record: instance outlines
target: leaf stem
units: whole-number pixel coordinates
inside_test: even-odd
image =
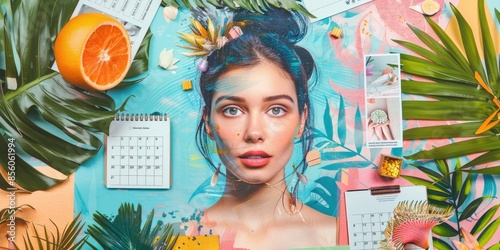
[[[5,94],[5,100],[8,101],[13,98],[20,94],[24,93],[24,92],[32,87],[37,85],[44,81],[53,77],[58,74],[60,74],[57,72],[52,72],[52,73],[45,75],[27,84],[22,85],[22,86],[14,91]]]

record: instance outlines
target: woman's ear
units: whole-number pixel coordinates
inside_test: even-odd
[[[203,107],[203,115],[202,119],[203,119],[205,131],[208,136],[213,140],[214,139],[212,127],[210,126],[209,119],[209,115],[207,113],[206,107]]]
[[[304,108],[303,112],[300,118],[300,122],[298,131],[296,137],[296,138],[300,138],[302,135],[305,129],[305,125],[308,117],[308,109],[307,104]]]

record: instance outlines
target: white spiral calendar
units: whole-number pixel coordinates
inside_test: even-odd
[[[351,250],[376,250],[380,248],[382,242],[385,238],[384,232],[388,223],[392,216],[394,208],[402,201],[427,201],[427,192],[425,186],[387,186],[382,188],[374,188],[370,190],[352,190],[345,193],[347,219],[348,227],[349,246]],[[410,250],[423,250],[423,249],[413,245],[411,246],[406,246],[405,249]],[[432,235],[430,235],[430,240],[432,240]],[[433,249],[432,246],[428,249]]]
[[[117,115],[110,125],[109,134],[106,138],[105,143],[105,182],[107,188],[126,188],[149,189],[166,189],[170,188],[171,179],[170,176],[170,118],[166,115],[143,115]]]

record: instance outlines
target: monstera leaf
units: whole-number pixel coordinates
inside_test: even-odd
[[[0,152],[4,152],[0,157],[0,164],[3,169],[0,181],[0,188],[4,190],[12,189],[12,186],[29,191],[46,190],[63,181],[83,163],[95,156],[102,145],[98,132],[107,133],[109,125],[114,116],[125,104],[116,109],[114,99],[104,93],[79,89],[69,84],[57,73],[49,69],[54,62],[52,45],[58,32],[69,19],[78,1],[34,0],[30,1],[13,0],[2,2],[3,31],[0,35],[4,52],[4,58],[0,57],[4,61],[5,69],[0,71],[1,84],[0,89]],[[147,71],[147,50],[142,50],[137,55],[133,62],[130,76],[139,75]],[[47,165],[64,176],[61,178],[45,175],[32,166],[36,165]],[[143,42],[143,46],[148,45],[150,34]],[[11,85],[18,85],[15,89]]]
[[[200,0],[195,0],[194,2],[189,0],[163,0],[162,3],[163,6],[172,6],[177,8],[182,7],[190,8],[191,9],[197,7],[205,8],[210,5],[218,8],[227,7],[234,10],[239,9],[244,9],[258,12],[262,13],[266,11],[270,6],[277,8],[283,8],[287,10],[296,10],[313,17],[315,16],[306,10],[303,6],[297,3],[301,1],[291,0],[208,0],[204,1]]]
[[[428,48],[404,41],[396,40],[396,42],[412,50],[418,55],[401,54],[401,62],[402,70],[410,75],[419,76],[422,80],[402,80],[402,91],[408,94],[428,97],[424,100],[403,100],[403,119],[410,120],[423,120],[452,121],[453,125],[423,126],[406,130],[403,134],[405,140],[426,139],[450,139],[450,144],[433,148],[429,150],[423,150],[405,157],[409,159],[447,159],[476,154],[480,154],[475,160],[462,166],[462,170],[467,170],[476,165],[488,163],[500,160],[500,129],[499,118],[500,104],[498,98],[500,94],[500,84],[498,58],[495,48],[493,37],[499,34],[491,34],[486,17],[484,0],[478,2],[480,28],[483,51],[478,51],[471,27],[454,5],[450,3],[451,8],[457,20],[464,52],[463,54],[459,48],[445,32],[430,17],[425,18],[439,39],[437,41],[425,32],[411,25],[408,26]],[[475,171],[486,171],[491,174],[500,174],[500,167],[493,167]],[[452,138],[464,138],[459,142],[452,142]],[[497,21],[500,20],[500,13],[496,10]],[[484,60],[480,59],[482,53]]]

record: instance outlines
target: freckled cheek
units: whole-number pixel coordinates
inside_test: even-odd
[[[215,126],[217,135],[226,143],[234,144],[237,140],[240,140],[242,135],[241,128],[240,128],[229,123],[226,123],[222,125],[217,125]]]

